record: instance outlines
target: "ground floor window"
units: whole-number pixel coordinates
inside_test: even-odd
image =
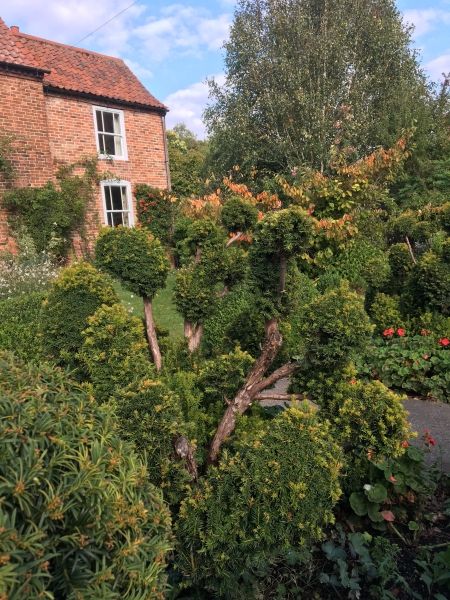
[[[114,227],[121,225],[128,227],[133,226],[133,214],[131,206],[131,186],[129,182],[122,181],[116,182],[106,181],[102,183],[102,191],[105,217],[105,221],[107,225]]]

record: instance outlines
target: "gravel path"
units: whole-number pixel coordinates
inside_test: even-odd
[[[450,404],[446,404],[415,399],[408,399],[403,404],[404,408],[409,412],[409,421],[411,424],[412,430],[418,432],[418,437],[411,442],[416,445],[421,445],[420,437],[425,429],[429,430],[431,436],[435,439],[436,445],[427,456],[427,462],[431,463],[437,460],[442,469],[450,473]],[[280,379],[272,390],[275,393],[285,393],[289,383],[289,379]],[[274,400],[264,400],[260,402],[262,406],[284,405],[284,401]]]

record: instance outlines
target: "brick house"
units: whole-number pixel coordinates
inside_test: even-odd
[[[13,157],[13,164],[18,176],[15,186],[41,186],[54,177],[58,162],[74,163],[84,155],[99,155],[99,171],[112,171],[118,179],[101,182],[96,203],[90,212],[91,233],[96,233],[94,223],[132,225],[135,220],[132,190],[135,183],[145,183],[162,188],[171,188],[165,139],[165,116],[168,109],[144,87],[122,60],[21,33],[17,27],[8,28],[0,18],[0,128],[17,136],[26,143]],[[9,243],[5,216],[0,214],[0,250]],[[0,179],[0,195],[8,183]]]

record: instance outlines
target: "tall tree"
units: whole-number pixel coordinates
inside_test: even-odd
[[[425,110],[429,91],[427,82],[417,60],[416,51],[410,48],[411,27],[404,25],[393,0],[238,0],[229,41],[225,45],[225,61],[226,81],[222,88],[213,80],[209,82],[212,102],[205,112],[205,120],[210,137],[211,163],[216,172],[225,172],[238,164],[245,178],[260,178],[304,165],[323,171],[327,165],[330,147],[338,140],[341,144],[354,147],[357,159],[380,145],[390,147],[400,135],[401,129],[407,126]]]

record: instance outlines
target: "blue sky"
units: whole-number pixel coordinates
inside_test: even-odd
[[[168,127],[182,121],[202,138],[204,133],[201,114],[209,98],[205,78],[215,76],[219,81],[223,80],[223,53],[221,46],[227,37],[233,13],[234,0],[187,0],[177,3],[160,0],[140,0],[135,5],[80,44],[81,47],[123,58],[150,91],[169,106]],[[8,26],[17,25],[23,32],[68,44],[74,44],[132,3],[133,0],[0,0],[0,15]],[[431,78],[438,82],[442,72],[450,73],[450,0],[398,0],[397,4],[406,21],[415,25],[414,42],[421,52],[422,62]]]

